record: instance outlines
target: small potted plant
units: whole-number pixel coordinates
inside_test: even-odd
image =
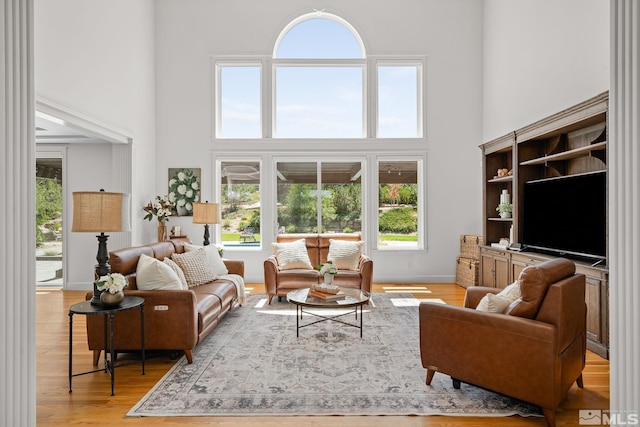
[[[512,211],[513,207],[512,203],[500,203],[495,210],[499,212],[499,216],[502,218],[510,218],[512,214]]]
[[[324,279],[324,283],[330,285],[333,281],[333,276],[338,273],[338,269],[336,265],[331,262],[333,261],[327,261],[327,263],[319,265],[318,271],[323,275]]]

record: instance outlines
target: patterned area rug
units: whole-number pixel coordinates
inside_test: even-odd
[[[231,311],[208,337],[193,350],[193,364],[189,365],[183,357],[127,415],[132,416],[217,416],[320,415],[391,415],[540,416],[538,407],[462,383],[461,389],[455,390],[448,375],[436,374],[431,386],[424,384],[426,371],[421,365],[419,348],[418,301],[410,295],[374,294],[372,304],[364,309],[363,339],[359,335],[359,330],[333,321],[319,323],[300,330],[300,337],[296,338],[295,306],[275,300],[268,306],[265,295],[248,295],[246,304]],[[310,322],[313,316],[305,315],[302,323]],[[351,314],[341,319],[355,321]]]

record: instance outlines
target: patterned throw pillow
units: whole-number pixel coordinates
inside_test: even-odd
[[[184,274],[187,283],[189,287],[194,287],[213,281],[216,277],[215,272],[211,267],[204,249],[202,248],[197,250],[183,253],[182,254],[174,253],[171,257],[182,270]]]
[[[200,246],[187,243],[185,243],[184,246],[186,252],[190,252],[196,250],[204,248],[207,258],[217,277],[228,274],[228,270],[217,249],[215,245]]]
[[[280,269],[284,270],[293,269],[304,269],[311,270],[315,269],[312,265],[307,251],[305,238],[293,242],[273,243],[272,244]]]
[[[329,242],[330,242],[327,260],[332,262],[336,265],[338,269],[349,270],[357,270],[358,268],[364,242],[362,241],[351,241],[330,239]]]
[[[188,285],[183,271],[182,270],[174,261],[169,258],[165,257],[163,261],[163,262],[171,268],[177,275],[180,281],[183,286],[183,289],[188,289]]]
[[[168,266],[162,262],[145,254],[141,254],[136,267],[136,285],[139,290],[170,290],[183,289],[182,285],[177,274]]]

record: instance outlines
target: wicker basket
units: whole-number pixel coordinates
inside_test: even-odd
[[[479,266],[479,262],[478,260],[462,257],[457,257],[456,262],[456,284],[467,288],[471,286],[478,286]]]
[[[459,256],[463,258],[467,258],[477,260],[479,260],[480,256],[479,254],[480,250],[479,245],[484,244],[484,240],[482,236],[474,235],[460,235],[460,252]]]

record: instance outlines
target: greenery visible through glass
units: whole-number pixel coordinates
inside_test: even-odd
[[[260,218],[260,167],[259,162],[221,162],[221,199],[222,243],[226,245],[252,245],[259,244],[261,223]],[[248,234],[251,229],[251,235]]]
[[[62,185],[54,179],[36,178],[36,246],[40,246],[48,241],[56,240],[56,236],[61,233],[62,225]]]
[[[417,179],[418,161],[390,161],[379,163],[379,206],[378,227],[379,231],[378,248],[416,248],[418,240],[417,236],[418,228],[418,188]]]

